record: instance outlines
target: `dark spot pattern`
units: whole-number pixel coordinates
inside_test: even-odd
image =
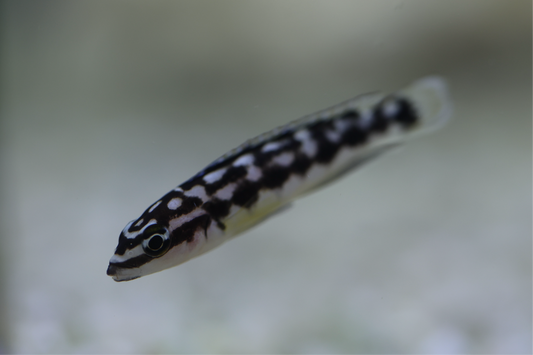
[[[203,184],[203,180],[202,178],[204,174],[200,175],[196,175],[191,178],[179,186],[180,187],[185,191],[187,191],[193,188],[194,186]]]
[[[399,123],[405,128],[410,128],[418,123],[418,118],[415,110],[413,106],[405,99],[398,99],[399,110],[394,120]]]
[[[282,145],[277,149],[266,152],[263,152],[259,149],[253,153],[254,159],[254,165],[262,168],[268,164],[273,158],[281,153],[288,151],[294,151],[298,150],[301,145],[299,141],[291,137],[292,138],[285,138]]]
[[[346,130],[343,134],[341,139],[343,143],[344,144],[350,147],[352,147],[366,143],[368,136],[366,132],[357,126],[352,126]]]
[[[180,186],[185,190],[188,190],[197,184],[198,179],[209,173],[231,164],[240,157],[246,154],[255,152],[269,142],[280,141],[292,136],[298,126],[288,128],[287,127],[277,130],[277,134],[264,134],[247,141],[240,146],[227,153],[210,164],[197,174]]]
[[[362,115],[355,109],[347,109],[339,114],[325,119],[318,119],[301,126],[292,126],[279,130],[278,134],[263,141],[251,140],[253,142],[235,149],[235,153],[228,155],[225,159],[219,158],[195,176],[179,186],[186,191],[198,185],[204,186],[207,194],[211,196],[229,184],[236,182],[237,186],[230,201],[215,199],[207,202],[203,209],[212,216],[214,220],[219,221],[228,215],[232,204],[244,207],[251,207],[258,199],[261,189],[274,189],[282,187],[292,174],[304,176],[313,164],[330,164],[343,146],[352,147],[363,145],[374,135],[386,132],[392,123],[396,122],[405,128],[414,125],[417,120],[414,110],[407,100],[400,98],[395,98],[396,102],[399,108],[397,114],[393,117],[387,117],[383,114],[385,99],[374,107],[368,128],[361,128],[359,121]],[[245,177],[247,173],[247,166],[232,166],[233,161],[246,154],[252,154],[253,164],[262,169],[262,176],[259,181],[247,181]],[[298,129],[306,129],[317,146],[317,150],[315,156],[311,158],[299,151],[302,143],[293,136]],[[189,213],[202,204],[202,199],[184,196],[181,192],[182,204],[175,213],[174,217]],[[294,160],[289,166],[269,165],[272,158],[284,152],[293,152]],[[215,182],[208,184],[202,179],[206,174],[226,167],[227,171]],[[336,131],[340,134],[340,142],[331,142],[326,135],[327,130]],[[161,204],[151,214],[159,211],[168,214],[166,203],[171,199],[164,196]],[[263,153],[262,148],[272,142],[280,142],[279,147]],[[343,131],[336,130],[335,122],[342,120]],[[145,215],[146,224],[150,217]]]
[[[336,155],[340,147],[340,145],[329,142],[325,137],[321,137],[317,139],[318,145],[318,151],[315,157],[315,161],[322,164],[326,164],[331,162]]]
[[[261,180],[261,185],[267,189],[271,189],[280,188],[285,182],[289,177],[291,172],[289,168],[275,165],[264,169],[263,172],[263,176]]]
[[[389,125],[390,121],[384,114],[383,111],[384,110],[383,106],[379,106],[374,110],[373,119],[371,123],[370,131],[378,133],[382,133],[386,131]]]
[[[208,214],[204,214],[184,223],[173,231],[170,236],[171,243],[170,248],[185,242],[191,243],[197,230],[201,229],[205,232],[207,237],[207,229],[211,222],[211,218]]]
[[[292,175],[304,176],[314,164],[328,164],[333,161],[342,147],[355,147],[364,145],[372,136],[385,133],[393,123],[404,129],[410,129],[419,122],[415,109],[406,99],[393,97],[399,107],[394,117],[385,117],[384,110],[385,99],[375,106],[367,128],[363,128],[360,123],[361,113],[355,109],[348,109],[334,116],[293,124],[251,140],[218,159],[180,186],[185,192],[197,186],[203,186],[209,197],[232,182],[237,184],[230,200],[223,200],[213,197],[204,203],[200,198],[187,196],[181,191],[171,191],[161,199],[161,203],[151,212],[147,209],[140,218],[144,219],[143,223],[136,227],[130,227],[130,232],[138,231],[151,220],[155,218],[159,224],[168,228],[171,220],[190,213],[198,208],[202,208],[205,213],[181,225],[171,232],[171,248],[184,242],[191,242],[196,230],[203,229],[207,235],[207,229],[213,220],[220,229],[224,229],[223,219],[228,216],[233,205],[250,208],[258,201],[260,190],[281,188]],[[245,154],[252,154],[253,164],[261,169],[262,175],[258,181],[250,181],[245,178],[248,172],[246,166],[232,166],[234,161]],[[302,143],[294,137],[294,133],[303,129],[307,130],[317,147],[316,156],[310,157],[299,151]],[[129,240],[122,233],[115,253],[121,255],[138,245],[148,237],[143,233]],[[269,165],[272,158],[284,152],[292,152],[295,158],[289,166]],[[138,267],[152,259],[150,256],[142,255],[114,265],[126,268]],[[226,172],[215,182],[208,184],[202,179],[205,175],[222,168],[227,168]],[[176,196],[182,199],[181,205],[175,210],[168,210],[167,203]],[[341,136],[339,142],[331,142],[326,135],[326,131],[334,131]],[[280,142],[279,148],[266,152],[261,151],[264,146],[272,142]],[[340,132],[336,127],[342,127]]]
[[[312,139],[317,143],[318,147],[316,155],[314,159],[317,163],[324,164],[330,163],[336,155],[341,146],[339,144],[330,142],[327,138],[325,134],[326,130],[333,130],[333,120],[326,121],[320,121],[310,127],[309,130],[311,134]]]
[[[234,182],[243,177],[247,174],[247,169],[243,166],[236,166],[238,167],[230,166],[220,179],[210,184],[205,184],[205,189],[207,194],[211,195],[228,184]]]
[[[212,218],[218,221],[222,218],[226,217],[229,214],[232,203],[228,200],[221,200],[217,198],[214,198],[204,204],[202,208],[210,214]]]
[[[202,206],[203,202],[200,198],[196,197],[193,197],[187,196],[183,199],[182,203],[175,212],[175,216],[179,216],[187,214],[191,212],[195,209]]]
[[[297,153],[293,162],[289,169],[292,171],[296,174],[301,176],[305,174],[309,169],[313,163],[311,159],[306,155],[302,153]]]
[[[115,251],[114,254],[120,255],[124,255],[126,251],[133,248],[134,246],[134,242],[132,239],[128,239],[121,233],[119,237],[119,242]]]
[[[259,191],[261,188],[260,182],[253,182],[245,180],[236,188],[233,194],[231,201],[237,206],[246,207],[253,205],[258,199],[259,195]]]

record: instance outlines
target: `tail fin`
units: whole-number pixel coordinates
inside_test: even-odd
[[[396,93],[395,96],[404,97],[414,104],[421,120],[420,125],[412,134],[416,135],[429,132],[442,127],[450,118],[453,110],[452,103],[448,91],[446,82],[443,78],[436,76],[428,76],[412,83],[412,84]]]

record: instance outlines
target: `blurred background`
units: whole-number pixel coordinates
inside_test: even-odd
[[[1,1],[1,72],[0,141],[1,173],[0,352],[35,353],[531,353],[532,316],[531,61],[531,1],[277,1],[16,1]],[[292,208],[211,252],[178,267],[130,282],[116,283],[104,274],[122,228],[153,202],[226,151],[256,135],[301,116],[371,90],[393,91],[428,73],[447,77],[455,103],[454,119],[445,129],[413,141],[321,191],[297,201]]]

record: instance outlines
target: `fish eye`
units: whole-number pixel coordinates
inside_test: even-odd
[[[168,231],[164,228],[153,226],[157,228],[148,228],[144,234],[149,236],[143,241],[142,246],[145,253],[153,257],[158,257],[164,254],[169,248],[170,244],[170,240]]]

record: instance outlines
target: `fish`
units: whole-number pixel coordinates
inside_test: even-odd
[[[117,282],[131,280],[176,266],[207,252],[281,211],[299,197],[322,187],[415,137],[435,130],[443,126],[452,115],[452,105],[446,81],[438,76],[429,76],[418,80],[402,89],[390,94],[376,92],[362,95],[291,122],[251,139],[217,159],[191,178],[169,192],[146,209],[140,217],[128,223],[120,234],[117,247],[109,262],[107,274]]]

